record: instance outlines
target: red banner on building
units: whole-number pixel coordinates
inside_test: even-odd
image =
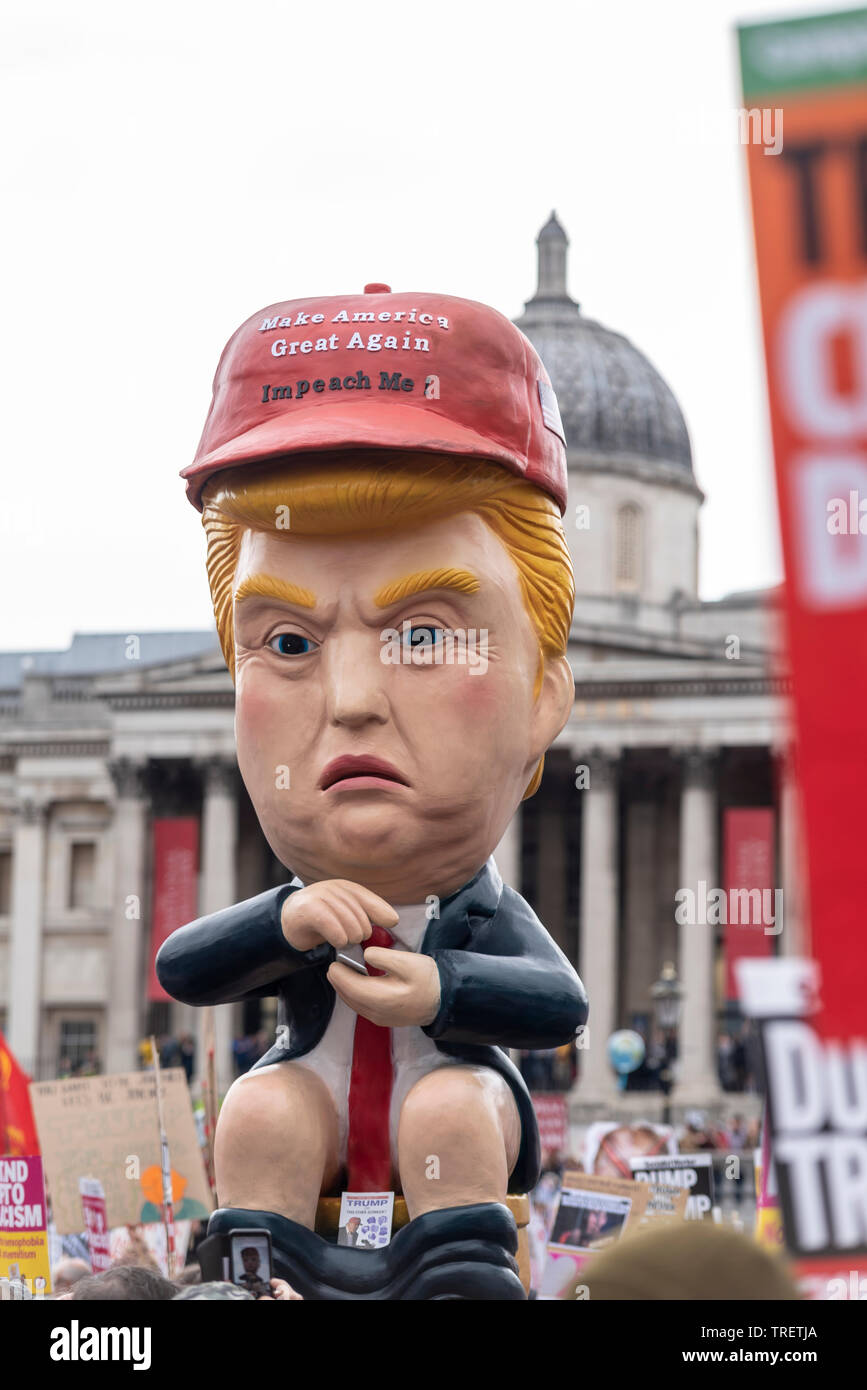
[[[175,929],[198,917],[198,863],[199,821],[194,817],[156,819],[153,823],[153,873],[152,918],[149,965],[148,1000],[163,1001],[170,999],[155,976],[155,957],[161,945]]]
[[[774,811],[770,808],[727,808],[723,814],[723,866],[727,913],[725,932],[726,997],[733,1001],[738,995],[734,969],[736,961],[745,957],[770,956],[773,952],[773,939],[784,925],[782,895],[774,891]]]

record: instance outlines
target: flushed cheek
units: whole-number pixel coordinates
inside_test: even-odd
[[[270,717],[271,704],[254,683],[248,682],[244,686],[239,685],[236,692],[235,719],[237,738],[247,738]]]
[[[454,715],[454,722],[473,730],[473,737],[479,730],[487,741],[498,741],[506,730],[521,722],[526,723],[527,689],[524,683],[499,678],[502,674],[489,668],[486,672],[462,672],[460,681],[456,681],[449,695]]]
[[[239,757],[256,764],[269,752],[277,725],[274,702],[261,690],[249,685],[243,692],[239,691],[236,702],[236,735]]]
[[[259,659],[255,656],[239,661],[237,668],[235,710],[236,728],[248,734],[253,733],[268,722],[272,716],[276,693]]]
[[[296,721],[286,712],[285,701],[276,699],[265,689],[251,684],[237,696],[235,725],[239,762],[251,795],[255,797],[261,788],[249,785],[250,777],[258,784],[265,779],[271,784],[277,767],[298,767],[299,731]]]
[[[524,692],[488,684],[486,690],[483,676],[464,681],[451,692],[448,702],[434,703],[419,711],[424,763],[430,769],[437,785],[465,783],[477,790],[483,785],[496,783],[508,774],[512,763],[523,764],[529,719]]]
[[[496,720],[511,719],[516,706],[520,707],[523,702],[524,692],[523,688],[516,688],[509,684],[489,679],[487,674],[468,678],[462,685],[458,696],[466,718],[477,720]]]

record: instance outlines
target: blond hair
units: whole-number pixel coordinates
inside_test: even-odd
[[[330,536],[405,530],[467,511],[479,515],[505,547],[517,569],[524,605],[539,642],[540,658],[534,693],[540,690],[545,661],[566,656],[574,599],[573,569],[557,505],[542,490],[496,465],[447,455],[425,455],[390,452],[385,463],[382,452],[353,451],[351,463],[339,454],[299,456],[273,464],[224,470],[209,482],[203,491],[203,524],[207,538],[207,569],[218,635],[228,668],[234,680],[233,584],[243,529],[272,532],[287,513],[292,534]],[[523,796],[533,795],[542,777],[542,757]]]

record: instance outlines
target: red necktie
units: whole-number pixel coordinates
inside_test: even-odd
[[[364,1192],[390,1190],[392,1168],[390,1146],[390,1106],[392,1087],[391,1029],[377,1025],[357,1014],[355,1026],[348,1106],[347,1191]],[[374,925],[366,946],[392,947],[392,936],[381,927]],[[371,976],[385,973],[368,966]]]

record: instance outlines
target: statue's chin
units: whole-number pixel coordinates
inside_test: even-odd
[[[411,826],[404,817],[403,824],[389,824],[389,817],[371,816],[369,820],[355,812],[348,823],[317,825],[315,842],[305,835],[268,837],[279,859],[305,882],[337,878],[358,882],[380,893],[391,902],[421,902],[428,894],[452,891],[470,878],[486,860],[490,851],[485,844],[473,845],[471,837],[462,837],[459,844],[432,833],[432,827]]]
[[[407,817],[383,808],[355,806],[324,817],[320,817],[301,826],[280,825],[266,828],[267,838],[281,861],[295,868],[302,863],[317,866],[316,878],[335,877],[356,878],[365,870],[380,868],[394,871],[400,861],[412,855],[424,853],[425,837],[421,829],[410,824]]]
[[[317,830],[323,852],[359,862],[393,863],[396,855],[404,854],[423,837],[406,807],[384,799],[363,799],[359,797],[347,798],[340,804],[332,807],[318,817]]]

